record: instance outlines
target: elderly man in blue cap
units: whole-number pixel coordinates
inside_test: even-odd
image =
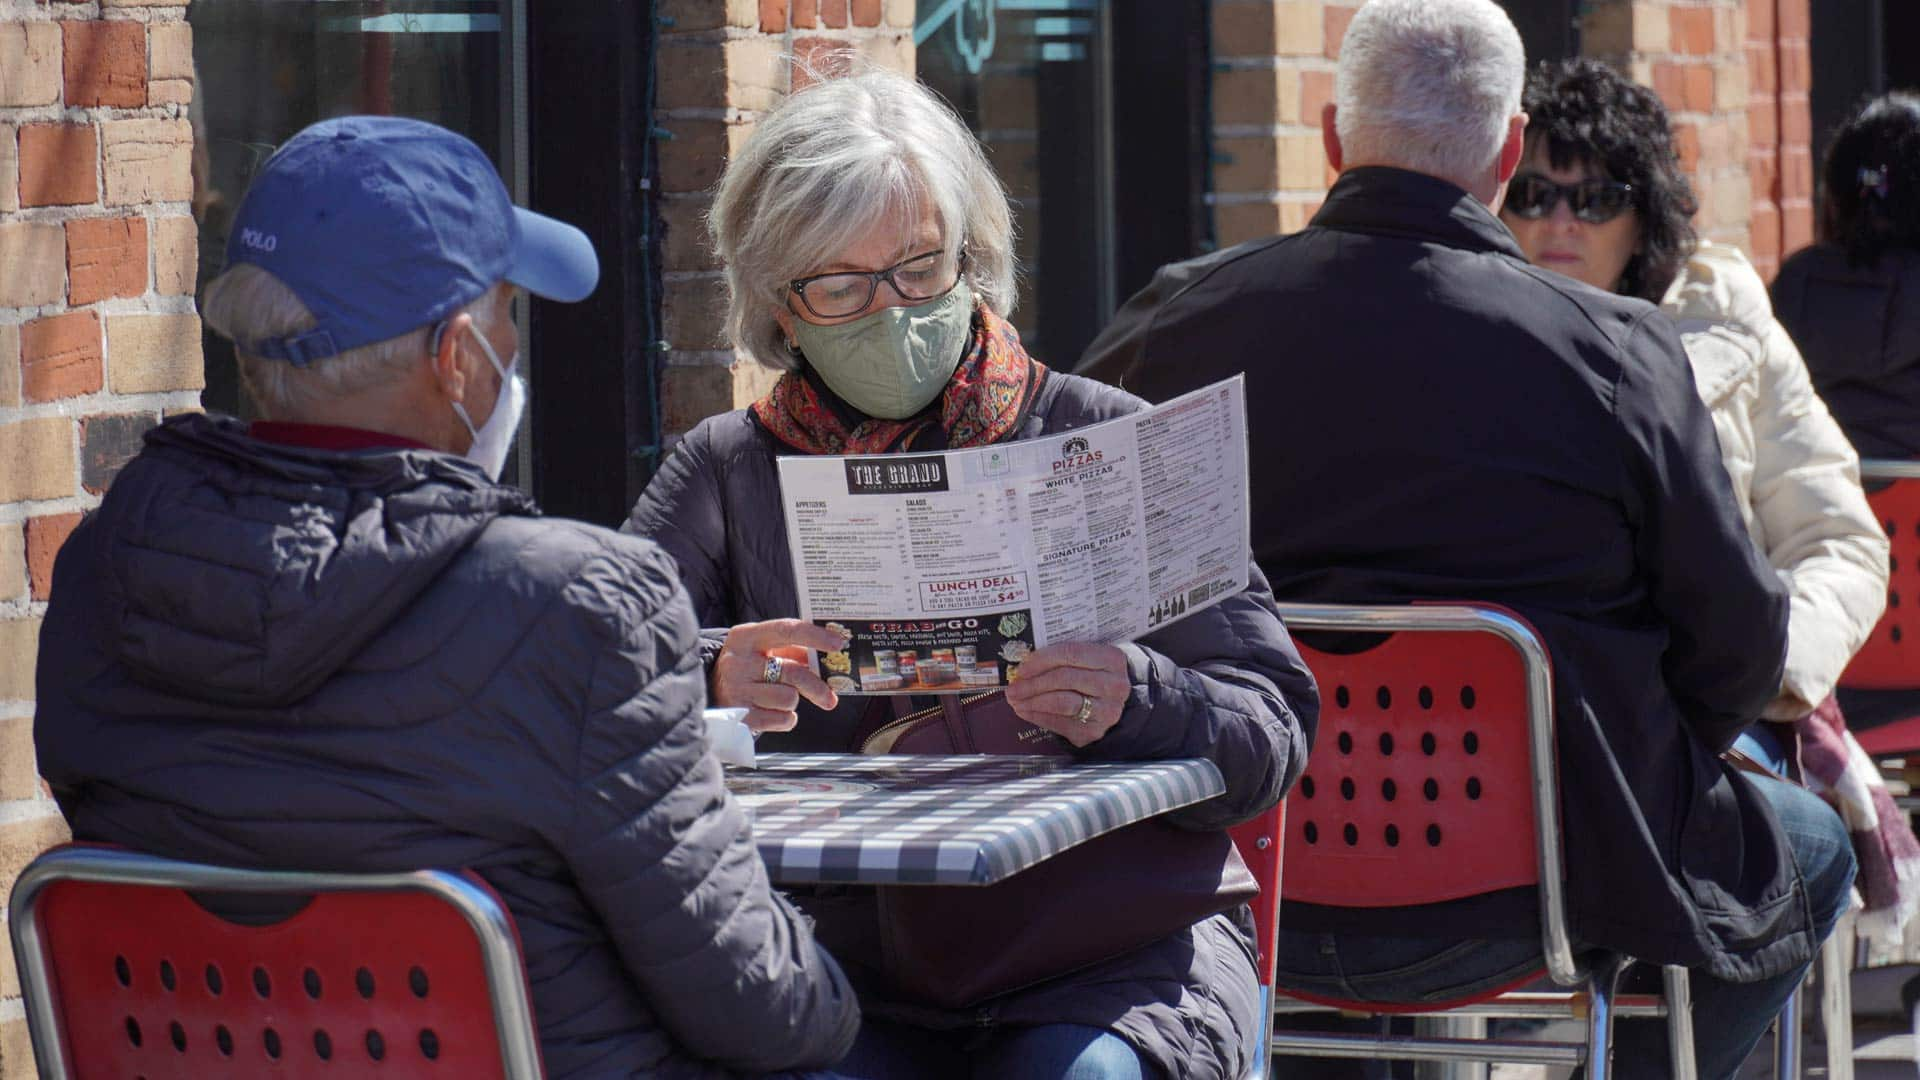
[[[377,872],[438,866],[475,868],[501,895],[518,922],[549,1076],[727,1076],[830,1065],[851,1045],[860,1013],[842,973],[768,879],[708,746],[696,623],[669,559],[646,540],[546,517],[497,477],[525,405],[509,302],[517,288],[561,302],[583,299],[597,282],[597,258],[578,229],[513,206],[494,168],[472,142],[426,122],[350,116],[306,128],[267,161],[236,215],[225,273],[207,287],[205,320],[234,342],[258,422],[189,414],[162,423],[59,555],[41,642],[35,734],[40,765],[77,837],[174,857],[258,867]]]

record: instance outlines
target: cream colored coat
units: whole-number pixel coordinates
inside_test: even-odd
[[[1781,696],[1764,711],[1767,719],[1790,720],[1806,714],[1832,693],[1843,667],[1867,637],[1883,610],[1887,593],[1889,544],[1861,489],[1857,455],[1813,389],[1801,355],[1773,314],[1765,285],[1738,248],[1702,242],[1661,304],[1680,329],[1700,396],[1711,410],[1725,465],[1749,533],[1791,592],[1788,654]]]

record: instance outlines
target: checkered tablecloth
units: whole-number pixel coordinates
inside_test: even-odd
[[[1026,756],[883,756],[773,753],[759,755],[757,769],[728,769],[728,788],[753,813],[756,844],[773,880],[784,883],[991,884],[1104,832],[1223,793],[1224,783],[1214,764],[1197,758],[1143,762],[1085,763]]]

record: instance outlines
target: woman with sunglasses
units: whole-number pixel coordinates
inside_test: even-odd
[[[1817,222],[1819,242],[1787,257],[1771,289],[1779,317],[1802,352],[1816,388],[1857,450],[1869,458],[1920,459],[1920,95],[1901,91],[1866,101],[1841,127],[1829,145],[1822,171]],[[1857,731],[1894,722],[1920,712],[1912,691],[1843,689],[1838,694],[1850,723]]]
[[[1877,621],[1886,599],[1888,545],[1859,485],[1857,457],[1810,382],[1806,366],[1772,310],[1765,286],[1738,248],[1699,240],[1689,220],[1698,208],[1675,152],[1666,112],[1655,94],[1595,60],[1541,64],[1530,76],[1522,102],[1529,120],[1523,159],[1500,213],[1530,261],[1597,288],[1639,297],[1660,305],[1680,329],[1698,392],[1711,411],[1725,466],[1750,534],[1791,590],[1788,657],[1780,694],[1736,747],[1780,772],[1789,760],[1787,726],[1847,761],[1846,737],[1830,700],[1841,671]],[[1848,775],[1863,784],[1879,785],[1878,773],[1868,768]],[[1894,843],[1911,850],[1912,838],[1896,820]],[[1862,857],[1862,882],[1873,874],[1872,860]]]
[[[936,451],[1046,436],[1138,410],[1139,399],[1092,381],[1052,371],[1028,355],[1005,316],[1015,298],[1011,216],[1007,197],[976,139],[934,94],[908,77],[880,71],[814,83],[762,118],[719,182],[708,224],[729,283],[728,332],[737,348],[777,376],[753,406],[707,419],[687,434],[642,495],[626,528],[654,538],[675,558],[702,623],[712,702],[746,707],[763,749],[846,752],[893,712],[889,698],[840,697],[793,653],[794,647],[840,650],[838,635],[800,621],[774,462],[781,455]],[[1242,919],[1221,914],[1125,954],[956,1011],[902,1002],[856,947],[822,931],[860,992],[867,1021],[852,1056],[835,1068],[849,1077],[1143,1078],[1239,1076],[1261,1048],[1253,944]],[[1054,644],[1028,653],[1005,699],[1023,720],[1060,734],[1088,761],[1204,756],[1220,767],[1227,793],[1162,819],[1183,828],[1213,831],[1274,806],[1302,768],[1318,697],[1255,566],[1250,590],[1130,644]],[[796,902],[836,926],[878,928],[872,891],[833,897],[816,890]]]

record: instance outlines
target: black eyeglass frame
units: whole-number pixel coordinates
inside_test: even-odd
[[[814,318],[832,320],[845,319],[864,311],[871,305],[883,280],[904,300],[923,303],[937,298],[952,290],[965,276],[968,259],[967,250],[963,245],[957,253],[954,282],[927,296],[914,295],[903,289],[894,276],[899,271],[914,263],[944,254],[938,250],[921,253],[878,271],[833,271],[791,280],[788,284],[789,291]],[[817,281],[833,277],[863,277],[867,279],[867,291],[861,303],[849,312],[837,315],[823,314],[815,308],[805,295],[807,286]]]
[[[1514,177],[1509,183],[1504,209],[1525,220],[1539,220],[1549,217],[1564,199],[1576,219],[1584,223],[1597,225],[1611,222],[1633,207],[1633,185],[1600,177],[1589,177],[1573,184],[1561,184],[1537,173],[1525,173]],[[1544,185],[1551,193],[1551,197],[1538,207],[1522,208],[1513,198],[1522,183]],[[1619,196],[1619,204],[1609,213],[1594,202],[1602,193]]]

